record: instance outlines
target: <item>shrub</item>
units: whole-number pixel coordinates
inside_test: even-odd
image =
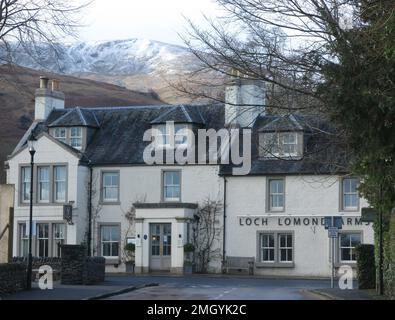
[[[135,244],[131,243],[129,243],[125,245],[124,250],[127,251],[131,252],[135,252]]]
[[[363,244],[356,247],[357,261],[357,274],[359,285],[359,289],[374,289],[376,286],[376,273],[375,260],[374,245],[369,245]]]
[[[193,245],[194,244],[188,243],[184,245],[184,252],[187,253],[194,252],[195,250],[195,246]]]

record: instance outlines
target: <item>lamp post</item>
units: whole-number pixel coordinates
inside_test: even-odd
[[[29,152],[31,156],[30,179],[30,206],[29,229],[29,242],[28,255],[27,278],[27,287],[26,285],[27,290],[31,290],[32,274],[32,244],[33,222],[33,183],[34,161],[34,156],[36,152],[34,147],[34,143],[36,140],[32,132],[28,138],[28,142]]]

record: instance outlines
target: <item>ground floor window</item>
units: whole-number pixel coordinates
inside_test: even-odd
[[[293,263],[294,241],[294,237],[293,233],[266,232],[259,234],[259,261],[262,263],[274,264],[275,263]]]
[[[100,234],[101,252],[102,256],[107,257],[114,258],[118,258],[119,256],[120,231],[120,226],[114,225],[101,225],[100,230]]]
[[[355,250],[358,245],[362,243],[362,237],[361,233],[342,233],[340,234],[339,235],[339,253],[340,257],[339,257],[341,262],[356,262],[356,250]]]
[[[61,245],[65,244],[66,238],[66,225],[62,223],[52,222],[47,222],[43,223],[39,222],[34,226],[35,230],[32,235],[32,255],[36,257],[61,257]],[[19,223],[18,245],[19,249],[18,255],[21,257],[28,257],[29,233],[29,222]]]

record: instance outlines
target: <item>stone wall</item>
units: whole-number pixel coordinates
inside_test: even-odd
[[[103,282],[105,278],[105,259],[102,257],[88,257],[86,247],[79,245],[62,245],[62,252],[61,275],[61,283],[67,285],[89,285],[101,282]]]
[[[0,295],[9,294],[17,292],[26,289],[26,266],[22,264],[14,263],[8,264],[0,264]]]
[[[12,242],[12,235],[13,225],[12,216],[10,216],[10,210],[13,206],[14,198],[14,185],[0,185],[0,263],[5,263],[9,262],[12,250],[11,244]],[[5,233],[3,235],[3,232],[8,225],[8,227]]]
[[[55,271],[60,271],[61,269],[61,258],[56,258],[46,257],[48,258],[40,257],[33,257],[32,262],[32,269],[38,269],[42,266],[46,265],[51,267]],[[12,263],[16,263],[23,264],[27,265],[27,257],[15,257],[12,259]]]
[[[395,299],[395,209],[392,213],[390,220],[390,224],[388,234],[386,234],[384,248],[384,271],[385,291],[386,295],[390,297],[391,299]]]

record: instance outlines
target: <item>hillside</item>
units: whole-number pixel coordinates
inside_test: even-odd
[[[44,75],[50,78],[55,78],[60,80],[61,84],[61,90],[66,94],[66,107],[75,106],[89,107],[100,106],[150,105],[159,104],[163,103],[158,98],[154,92],[148,93],[142,93],[137,91],[133,91],[114,85],[91,80],[39,71],[21,67],[12,67],[4,65],[0,67],[0,164],[2,168],[7,155],[11,153],[14,147],[30,125],[34,116],[34,91],[39,85],[39,76]],[[5,177],[4,170],[0,170],[0,183],[5,182]]]
[[[198,60],[184,47],[151,40],[135,39],[94,42],[80,42],[69,44],[57,44],[57,55],[47,45],[43,44],[34,50],[41,58],[39,60],[32,58],[31,54],[17,48],[12,55],[14,64],[38,70],[48,70],[52,72],[105,82],[117,85],[142,92],[149,92],[153,90],[160,96],[162,100],[169,103],[186,102],[191,100],[180,99],[176,90],[167,84],[174,83],[194,67]],[[0,57],[2,51],[0,45]]]

